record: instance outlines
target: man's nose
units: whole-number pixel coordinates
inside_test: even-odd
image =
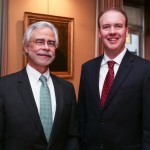
[[[45,40],[45,44],[42,46],[47,50],[49,50],[49,46],[47,42]]]
[[[110,29],[110,31],[108,31],[112,34],[117,32],[116,31],[115,27],[112,26]]]

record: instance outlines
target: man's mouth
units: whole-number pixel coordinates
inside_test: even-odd
[[[118,40],[118,38],[108,38],[108,41],[112,43],[119,41]]]
[[[50,54],[37,54],[38,56],[47,57],[51,57]]]

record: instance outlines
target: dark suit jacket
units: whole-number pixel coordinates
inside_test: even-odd
[[[54,122],[50,139],[48,143],[47,143],[42,126],[36,105],[31,88],[27,74],[25,68],[23,70],[17,73],[0,78],[0,150],[67,150],[65,149],[72,150],[77,150],[78,142],[77,138],[79,134],[78,131],[78,124],[76,112],[76,105],[74,88],[72,84],[68,82],[53,75],[51,75],[54,85],[56,97],[56,110]]]
[[[127,51],[121,63],[108,96],[104,108],[101,108],[100,104],[99,83],[99,78],[100,66],[103,56],[94,59],[89,61],[82,66],[81,78],[80,83],[78,105],[80,113],[81,144],[83,150],[130,150],[150,150],[150,62],[134,55]]]

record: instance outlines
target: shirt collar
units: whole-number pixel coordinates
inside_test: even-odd
[[[119,65],[120,65],[123,58],[127,50],[126,47],[120,54],[113,59],[113,61],[114,61]],[[111,60],[106,54],[104,51],[103,61],[102,59],[101,65],[105,65],[107,62]]]
[[[30,77],[32,80],[33,81],[38,82],[41,75],[42,74],[28,64],[27,65],[26,67],[27,73]],[[47,81],[50,77],[50,73],[49,69],[43,74],[47,79]]]

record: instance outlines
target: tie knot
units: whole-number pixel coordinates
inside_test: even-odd
[[[112,69],[114,67],[115,61],[108,61],[107,64],[108,62],[108,67]]]
[[[47,78],[43,75],[41,75],[39,79],[43,84],[47,82]]]

